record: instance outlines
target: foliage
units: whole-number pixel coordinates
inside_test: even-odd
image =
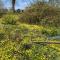
[[[8,15],[4,17],[3,20],[2,24],[7,24],[16,25],[17,23],[17,18],[15,16],[11,15]]]
[[[3,59],[8,60],[29,60],[27,59],[32,60],[48,60],[46,59],[53,60],[60,59],[59,56],[60,58],[60,53],[59,55],[60,51],[58,51],[59,49],[59,47],[57,46],[52,45],[48,45],[44,44],[46,45],[42,44],[44,45],[40,44],[41,45],[32,44],[33,41],[39,42],[42,41],[49,41],[45,39],[47,39],[47,38],[45,34],[47,34],[43,31],[45,31],[49,34],[46,35],[53,34],[55,37],[55,34],[57,30],[55,30],[55,29],[51,27],[50,29],[50,27],[46,27],[35,25],[25,24],[21,23],[18,25],[5,25],[3,26],[2,24],[1,30],[1,34],[4,34],[5,32],[5,35],[9,38],[4,39],[3,38],[0,42],[0,60],[5,60]],[[17,39],[15,39],[15,35],[21,36],[20,37],[22,39],[18,39],[19,37]],[[58,49],[54,48],[57,47]],[[13,37],[11,38],[8,37]],[[54,33],[52,33],[53,31]]]
[[[60,16],[59,18],[60,14],[60,9],[55,7],[49,6],[48,4],[42,3],[38,3],[31,5],[31,7],[27,8],[22,15],[19,20],[21,21],[19,22],[23,22],[31,24],[37,24],[45,26],[45,25],[48,26],[59,26],[60,24]]]
[[[47,36],[54,36],[58,35],[57,32],[57,30],[52,29],[50,30],[42,29],[41,33],[46,35]]]
[[[32,8],[31,6],[31,9],[27,9],[24,13],[20,15],[21,14],[9,13],[8,13],[2,17],[1,16],[0,23],[0,60],[60,60],[60,45],[58,44],[59,45],[49,44],[50,45],[46,44],[36,44],[32,42],[39,42],[44,41],[42,42],[49,41],[53,41],[51,42],[57,41],[55,42],[60,42],[60,41],[51,39],[52,40],[48,40],[48,37],[53,37],[59,35],[60,35],[60,26],[58,29],[58,27],[54,27],[52,26],[51,28],[51,25],[54,25],[55,26],[58,20],[58,26],[59,24],[59,22],[57,17],[55,17],[59,15],[58,14],[55,10],[55,8],[51,8],[50,10],[50,6],[44,5],[45,4],[40,4],[40,6],[38,7],[41,7],[42,10],[41,11],[40,8],[37,9],[35,10],[35,7],[36,6],[37,8],[38,4],[37,6],[35,5],[33,5],[34,7]],[[54,17],[52,16],[57,15],[53,18],[55,19],[51,18],[51,19],[53,24],[49,24],[51,23],[50,20],[47,18],[51,16]],[[32,12],[32,10],[36,15],[31,16],[31,15],[28,14],[34,14],[30,12]],[[19,22],[19,18],[21,17],[23,18],[22,21]],[[31,22],[34,24],[25,24],[28,23],[30,23]],[[34,12],[35,11],[36,11],[38,12],[37,13],[37,14]],[[27,23],[22,23],[23,21],[24,22],[24,21]],[[35,24],[39,24],[38,23],[42,25],[37,25]],[[48,25],[50,26],[46,26],[45,26],[45,24]],[[48,17],[46,17],[46,13],[47,15]],[[38,14],[40,12],[40,15]],[[31,21],[28,20],[31,19]],[[23,15],[24,17],[21,16]],[[36,17],[39,16],[38,18]],[[49,21],[47,21],[48,19]],[[38,10],[40,11],[38,11],[37,10]]]

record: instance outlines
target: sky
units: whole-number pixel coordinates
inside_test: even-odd
[[[29,0],[16,0],[16,3],[15,8],[18,9],[25,9],[23,8],[27,7],[28,4],[30,4]],[[4,4],[4,5],[6,8],[10,8],[11,6],[11,0],[2,0]],[[30,0],[31,2],[33,1],[31,0]],[[26,3],[26,1],[27,1],[27,2]]]
[[[16,0],[16,3],[15,8],[18,9],[25,9],[25,7],[26,7],[31,3],[29,2],[33,2],[33,0]],[[6,8],[10,8],[11,6],[11,0],[2,0],[4,4],[4,5]]]

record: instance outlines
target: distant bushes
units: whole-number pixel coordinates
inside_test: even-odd
[[[60,19],[59,15],[60,17],[60,12],[58,8],[50,6],[47,4],[42,3],[38,4],[37,3],[33,5],[29,8],[27,9],[26,9],[24,13],[22,15],[19,20],[22,22],[33,24],[47,25],[52,26],[59,26],[60,24]]]

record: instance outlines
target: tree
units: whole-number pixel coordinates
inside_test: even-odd
[[[2,12],[4,8],[4,4],[3,4],[2,0],[0,0],[0,14]]]
[[[49,0],[49,2],[51,5],[60,7],[60,0]]]
[[[3,9],[4,8],[4,4],[3,4],[2,0],[0,0],[0,9]]]
[[[14,13],[15,11],[15,4],[16,0],[12,0],[12,9]]]

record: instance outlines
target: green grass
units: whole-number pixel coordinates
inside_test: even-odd
[[[60,27],[51,26],[39,25],[33,24],[23,23],[20,21],[20,17],[24,14],[16,14],[10,13],[12,14],[8,13],[7,14],[2,16],[0,19],[0,60],[60,60],[60,46],[58,43],[57,45],[53,44],[48,44],[50,45],[46,44],[35,44],[31,43],[34,41],[35,42],[42,42],[40,41],[46,42],[44,41],[50,42],[48,41],[56,42],[60,42],[60,40],[54,39],[56,40],[51,39],[50,41],[48,38],[48,37],[52,37],[58,35],[60,35]]]
[[[53,45],[40,45],[42,44],[38,45],[34,44],[30,45],[32,42],[33,41],[38,41],[36,42],[45,41],[49,41],[47,38],[46,33],[48,35],[53,33],[50,32],[53,32],[57,29],[52,27],[46,27],[37,25],[33,25],[22,23],[17,24],[19,25],[13,25],[9,24],[5,25],[4,24],[0,24],[2,27],[0,27],[0,32],[4,34],[5,34],[5,36],[6,38],[0,40],[0,60],[29,60],[27,59],[32,60],[48,60],[46,59],[53,60],[57,60],[58,59],[59,60],[60,58],[60,49],[58,44],[57,46],[52,44]],[[16,33],[19,37],[15,38]],[[13,38],[8,38],[11,37]],[[57,30],[59,30],[58,28]],[[54,41],[53,39],[52,41]]]

